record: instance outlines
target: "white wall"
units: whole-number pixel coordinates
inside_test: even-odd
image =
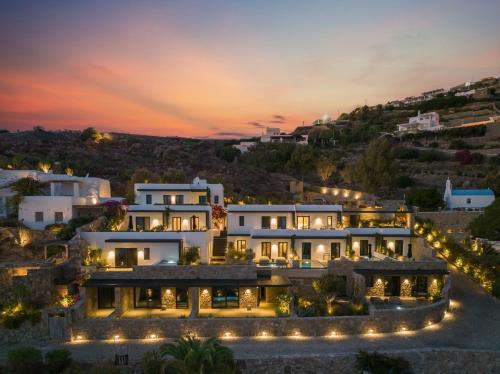
[[[463,208],[473,208],[475,209],[487,207],[493,203],[495,199],[494,196],[483,195],[474,196],[470,196],[452,195],[448,197],[448,209]],[[467,199],[470,199],[471,203],[469,204],[467,203]]]
[[[43,230],[47,225],[55,223],[55,212],[63,212],[63,223],[67,223],[73,216],[73,206],[74,200],[72,197],[64,196],[25,196],[19,206],[19,220],[22,220],[23,224],[32,229],[39,230]],[[35,212],[43,212],[43,222],[35,222]]]
[[[331,243],[340,243],[340,256],[346,256],[346,239],[342,238],[338,238],[333,239],[329,238],[317,238],[313,239],[295,239],[295,247],[298,257],[302,260],[302,243],[311,243],[311,260],[323,262],[330,260],[331,247]]]
[[[271,229],[277,229],[277,216],[283,216],[287,217],[286,228],[291,229],[294,227],[293,216],[292,212],[229,212],[228,215],[228,233],[247,233],[254,229],[261,229],[261,216],[271,216]],[[239,226],[239,216],[245,216],[244,226]]]
[[[164,259],[163,257],[171,255],[171,243],[127,243],[127,239],[182,239],[184,248],[195,246],[200,248],[201,262],[208,262],[212,251],[213,231],[209,230],[204,232],[107,232],[81,232],[81,238],[87,241],[91,248],[101,248],[103,251],[103,257],[107,258],[109,252],[116,248],[151,248],[151,259]],[[106,240],[111,239],[122,239],[124,242],[116,243],[106,243]],[[149,262],[143,264],[152,264],[153,260]]]
[[[210,212],[188,212],[180,212],[171,210],[169,213],[169,218],[168,231],[172,230],[172,219],[175,217],[181,217],[181,229],[184,231],[190,231],[190,218],[194,216],[198,217],[199,221],[199,229],[202,230],[207,229],[206,220],[206,213],[208,216],[210,226],[211,216]],[[136,222],[135,217],[150,217],[150,228],[163,224],[163,214],[161,211],[155,212],[137,212],[129,211],[122,225],[121,230],[128,230],[129,221],[129,217],[132,217],[133,229],[136,230]]]
[[[208,192],[204,191],[142,191],[136,191],[136,204],[146,204],[146,195],[152,195],[152,204],[164,204],[163,195],[171,195],[171,200],[169,203],[173,205],[175,204],[175,195],[182,195],[184,200],[184,204],[199,204],[199,196],[206,196]]]

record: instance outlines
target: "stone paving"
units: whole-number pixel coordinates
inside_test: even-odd
[[[418,331],[382,334],[312,338],[300,337],[278,338],[267,337],[257,338],[234,338],[224,339],[224,343],[234,351],[236,358],[259,358],[294,355],[331,354],[347,352],[355,352],[361,349],[383,351],[436,348],[450,348],[500,351],[500,302],[484,292],[481,288],[466,276],[452,268],[452,311],[442,322]],[[39,347],[45,350],[57,347],[70,349],[76,359],[82,361],[94,361],[111,358],[116,353],[128,353],[132,361],[139,359],[147,351],[155,348],[162,342],[156,341],[141,341],[137,340],[113,343],[99,342],[54,344]],[[0,360],[4,359],[6,353],[12,346],[0,346]]]

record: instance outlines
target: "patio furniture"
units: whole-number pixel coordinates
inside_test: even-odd
[[[279,258],[276,258],[275,262],[277,266],[281,267],[285,267],[287,266],[287,262],[286,258],[282,257],[277,257]]]
[[[383,303],[383,300],[379,297],[370,297],[370,303],[375,304],[379,304]]]
[[[258,263],[260,267],[261,266],[269,266],[270,264],[270,259],[266,256],[264,256],[260,258]]]

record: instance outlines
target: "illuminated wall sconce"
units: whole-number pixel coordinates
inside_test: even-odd
[[[143,250],[139,250],[138,253],[138,258],[142,260],[144,260],[144,252]]]
[[[319,244],[321,245],[318,245],[318,251],[320,252],[324,252],[325,248],[323,244]]]
[[[333,192],[334,196],[336,196],[340,193],[339,192],[338,190],[334,190]]]
[[[159,220],[157,219],[153,219],[152,222],[152,227],[160,226],[159,225]]]

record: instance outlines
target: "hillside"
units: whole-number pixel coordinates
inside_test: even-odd
[[[118,196],[127,196],[127,183],[138,170],[137,177],[144,176],[148,179],[169,182],[189,182],[196,176],[206,178],[212,182],[223,182],[229,195],[239,198],[250,195],[254,196],[263,195],[274,197],[287,197],[288,183],[280,176],[269,178],[268,173],[255,167],[222,160],[216,156],[217,152],[225,146],[225,141],[158,137],[111,133],[111,139],[96,142],[91,139],[82,141],[80,132],[70,131],[60,131],[54,132],[36,129],[31,131],[12,133],[4,132],[0,134],[0,167],[27,168],[37,168],[39,161],[50,162],[54,171],[64,171],[66,167],[73,168],[75,175],[83,176],[87,174],[110,179],[113,193]]]

